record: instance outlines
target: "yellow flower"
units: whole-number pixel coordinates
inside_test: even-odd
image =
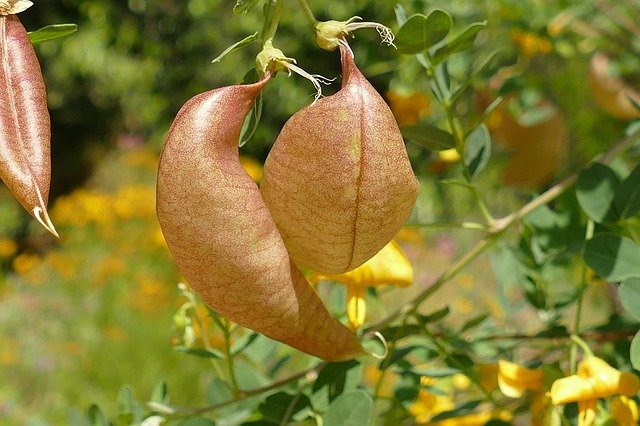
[[[240,162],[242,166],[249,175],[256,183],[260,182],[262,177],[263,171],[262,165],[252,158],[248,157],[240,156]]]
[[[498,387],[498,365],[495,363],[489,363],[485,364],[477,364],[475,367],[478,373],[480,386],[487,391],[492,391]]]
[[[440,413],[451,410],[456,407],[455,405],[449,396],[439,395],[435,395],[432,393],[425,390],[420,390],[418,397],[408,410],[414,418],[417,424],[429,424],[431,418]]]
[[[611,400],[610,405],[611,417],[616,421],[619,426],[632,426],[637,425],[640,417],[637,403],[633,400],[625,396],[616,396]]]
[[[541,369],[530,369],[508,361],[498,360],[498,385],[503,394],[512,398],[520,398],[526,390],[539,392],[543,389],[544,373]]]
[[[9,258],[14,255],[17,251],[17,245],[14,240],[10,239],[0,239],[0,258]]]
[[[459,161],[461,157],[457,149],[456,148],[452,148],[447,150],[441,151],[438,152],[438,159],[443,162],[448,163],[454,163]]]
[[[13,259],[12,265],[15,272],[16,272],[20,275],[25,275],[35,267],[39,262],[38,256],[32,254],[26,253],[22,253]]]
[[[550,396],[554,405],[578,402],[579,415],[578,422],[579,426],[589,426],[595,422],[597,399],[616,395],[633,396],[640,390],[640,380],[634,374],[617,370],[600,358],[590,355],[585,357],[579,365],[576,374],[556,380],[551,387]]]
[[[505,410],[498,410],[494,411],[488,411],[468,414],[463,416],[448,419],[429,423],[432,426],[483,426],[491,420],[501,420],[508,423],[512,418],[512,414]]]
[[[400,247],[395,241],[391,241],[374,256],[365,263],[354,270],[337,275],[332,275],[313,273],[310,277],[310,281],[314,284],[322,280],[329,280],[348,285],[347,298],[347,315],[351,328],[355,330],[364,324],[366,313],[365,288],[386,284],[404,287],[411,285],[414,278],[413,267]]]
[[[640,380],[632,373],[620,371],[612,367],[602,359],[594,356],[586,356],[577,368],[577,374],[556,380],[551,387],[551,398],[554,405],[605,398],[616,395],[633,396],[637,394],[640,389]]]
[[[416,124],[420,121],[420,116],[424,115],[429,112],[430,100],[423,92],[415,92],[411,94],[402,94],[395,91],[389,91],[386,95],[391,110],[399,126],[412,125]]]

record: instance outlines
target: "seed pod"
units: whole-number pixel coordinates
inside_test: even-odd
[[[19,202],[44,226],[52,233],[58,236],[47,214],[47,202],[49,194],[51,166],[50,161],[50,119],[47,107],[46,91],[40,67],[36,55],[23,26],[16,15],[0,15],[0,176]]]
[[[243,121],[268,77],[255,84],[224,87],[195,96],[182,107],[168,133],[160,161],[157,188],[157,214],[164,235],[172,254],[185,278],[209,306],[232,321],[310,354],[329,360],[346,360],[363,353],[358,340],[346,327],[331,317],[317,295],[291,260],[279,233],[255,183],[241,166],[237,144]]]
[[[418,182],[412,171],[400,131],[389,107],[356,67],[352,53],[347,46],[340,45],[343,81],[341,90],[334,95],[321,99],[293,115],[282,129],[266,160],[261,191],[293,260],[298,264],[322,273],[337,274],[356,268],[373,256],[393,238],[411,213],[418,193]]]

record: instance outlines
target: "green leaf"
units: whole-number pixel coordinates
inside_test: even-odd
[[[54,25],[49,25],[39,29],[28,33],[29,38],[32,44],[37,44],[56,39],[60,38],[65,37],[77,31],[77,24],[56,24]]]
[[[209,359],[225,359],[224,355],[220,352],[216,350],[212,349],[211,350],[203,348],[192,348],[181,346],[174,347],[174,351],[180,352],[199,357]]]
[[[442,10],[436,9],[427,16],[420,14],[414,14],[406,20],[399,29],[394,42],[398,49],[399,53],[408,54],[414,54],[421,53],[440,41],[448,34],[451,27],[451,16]]]
[[[255,42],[258,38],[258,32],[253,33],[255,34],[250,35],[226,48],[219,56],[212,60],[212,63],[220,62],[222,58],[223,58],[228,54],[233,51],[239,49]]]
[[[471,133],[467,139],[465,153],[465,157],[464,161],[472,177],[475,176],[485,168],[489,161],[491,154],[491,138],[487,127],[485,124],[481,124],[478,128]]]
[[[631,277],[622,282],[619,288],[619,299],[624,309],[636,320],[640,321],[640,277]]]
[[[635,370],[640,370],[640,331],[634,337],[631,343],[630,350],[630,360],[632,365]]]
[[[312,388],[311,401],[315,409],[322,412],[327,411],[330,403],[337,397],[345,392],[356,388],[362,375],[363,366],[355,360],[345,362],[335,363],[329,364],[321,370]]]
[[[269,396],[260,404],[258,408],[264,419],[277,424],[288,424],[292,417],[311,405],[308,397],[303,394],[298,394],[294,395],[284,392],[279,392]]]
[[[616,221],[615,215],[612,209],[612,205],[619,180],[615,172],[607,166],[599,163],[596,163],[588,168],[580,172],[576,185],[576,195],[580,206],[590,219],[597,223],[611,223]]]
[[[110,424],[108,420],[101,410],[97,405],[94,404],[89,407],[88,414],[89,422],[91,426],[109,426]]]
[[[456,53],[463,51],[472,47],[479,31],[483,29],[487,24],[486,20],[482,22],[472,23],[455,36],[446,41],[434,51],[431,58],[434,65],[439,63]]]
[[[386,341],[389,342],[397,341],[408,336],[420,334],[422,330],[422,327],[415,324],[404,324],[406,325],[394,326],[389,326],[380,331],[380,332]]]
[[[161,381],[153,388],[151,396],[150,401],[161,404],[167,404],[169,401],[169,397],[168,388],[166,382]]]
[[[236,4],[233,9],[234,14],[245,14],[249,12],[258,2],[258,0],[237,0]]]
[[[234,356],[242,352],[247,348],[253,344],[260,335],[259,333],[252,332],[245,334],[232,345],[230,349],[232,356]]]
[[[431,421],[434,422],[452,418],[461,417],[468,414],[471,414],[476,407],[484,401],[481,400],[474,400],[462,404],[452,410],[443,412],[436,415],[431,418]]]
[[[203,417],[191,417],[179,423],[178,426],[216,426],[216,423],[213,421]]]
[[[636,276],[640,276],[640,247],[631,240],[616,235],[603,233],[596,235],[585,243],[584,252],[584,259],[588,266],[604,279],[610,281],[621,281]]]
[[[422,369],[412,369],[413,373],[414,373],[420,376],[424,376],[434,378],[441,378],[450,377],[461,372],[459,369],[455,368],[442,367],[444,368]]]
[[[447,316],[450,312],[449,306],[445,306],[445,307],[429,314],[425,315],[417,314],[415,315],[418,320],[423,325],[428,323],[437,321]]]
[[[394,6],[394,11],[398,25],[401,26],[406,22],[408,18],[407,16],[406,9],[399,3]]]
[[[257,97],[249,113],[245,119],[241,132],[238,145],[240,147],[244,146],[251,138],[255,132],[259,124],[261,118],[263,103],[262,91]],[[259,77],[254,67],[245,74],[243,80],[243,84],[248,84],[258,82]]]
[[[332,402],[323,418],[323,426],[359,426],[369,424],[373,410],[373,401],[364,390],[355,390],[341,395]]]
[[[640,165],[638,165],[617,188],[613,203],[616,211],[620,217],[627,218],[634,216],[640,211]]]
[[[471,73],[467,79],[455,87],[451,94],[451,100],[455,103],[461,94],[475,81],[477,76],[486,70],[500,52],[499,50],[495,50],[490,53]]]
[[[223,381],[216,377],[211,379],[206,388],[205,395],[207,402],[212,405],[222,403],[230,400],[234,397],[232,391],[228,385]]]
[[[482,323],[488,318],[489,318],[489,313],[482,313],[484,314],[480,314],[464,323],[462,327],[459,332],[460,334],[470,330],[478,326]]]
[[[132,387],[128,385],[124,385],[120,390],[117,397],[118,419],[127,424],[136,424],[141,422],[143,413],[140,405],[137,401]]]
[[[429,150],[436,151],[446,150],[455,147],[455,142],[452,135],[448,132],[434,126],[426,124],[422,124],[418,125],[414,125],[404,126],[400,129],[404,138],[422,146]]]

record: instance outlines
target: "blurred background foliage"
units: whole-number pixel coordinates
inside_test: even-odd
[[[173,315],[183,302],[176,286],[180,279],[165,246],[154,215],[155,166],[164,135],[180,106],[193,95],[212,88],[238,83],[252,66],[259,44],[233,52],[216,65],[210,62],[228,46],[262,27],[260,7],[241,17],[233,14],[233,2],[226,0],[127,0],[65,0],[39,3],[19,16],[29,31],[53,23],[77,22],[79,31],[71,37],[37,46],[47,84],[53,131],[52,217],[63,238],[56,242],[38,230],[4,190],[0,196],[0,424],[61,424],[71,411],[84,411],[94,401],[112,412],[118,387],[130,382],[144,401],[157,383],[166,379],[177,405],[209,404],[205,393],[214,376],[206,362],[169,350]],[[455,55],[449,63],[451,75],[460,79],[497,48],[500,52],[489,68],[473,80],[473,89],[465,92],[456,112],[467,125],[479,120],[485,107],[499,95],[505,100],[486,119],[495,141],[491,165],[477,181],[494,212],[505,215],[558,178],[580,169],[593,156],[619,140],[634,115],[610,99],[621,84],[640,90],[640,32],[631,18],[639,9],[630,2],[613,7],[605,1],[488,0],[484,2],[399,0],[409,13],[424,13],[438,6],[454,15],[457,30],[471,22],[488,20],[471,53]],[[520,298],[515,282],[535,270],[538,282],[551,287],[549,306],[575,299],[575,269],[566,266],[579,254],[585,222],[573,197],[568,195],[557,203],[570,213],[531,216],[521,236],[514,233],[511,243],[527,247],[519,260],[505,244],[486,262],[462,275],[437,309],[449,301],[455,309],[454,324],[477,313],[490,311],[494,330],[525,328],[534,309]],[[424,71],[414,59],[381,45],[375,32],[361,31],[351,44],[361,70],[386,98],[401,125],[428,123],[442,126],[446,118],[431,97]],[[458,222],[479,216],[466,190],[444,185],[441,181],[458,173],[455,154],[430,151],[409,140],[408,149],[415,170],[422,182],[422,190],[412,222]],[[415,289],[384,293],[371,317],[380,316],[432,281],[444,265],[469,246],[475,236],[469,230],[406,229],[400,239],[417,269]],[[313,100],[313,87],[301,78],[281,75],[265,89],[263,119],[253,139],[241,149],[249,167],[258,170],[285,119]],[[275,44],[309,73],[335,77],[340,74],[338,54],[318,50],[304,18],[289,1]],[[308,1],[319,19],[343,20],[355,15],[397,28],[393,2],[368,0]],[[606,284],[595,279],[589,298],[593,323],[606,318],[617,309]],[[530,252],[539,243],[552,250],[557,230],[579,240],[549,262]],[[616,84],[594,77],[592,59],[598,51],[609,56]],[[341,289],[325,293],[337,313],[344,309]],[[544,318],[550,327],[563,320],[555,309]],[[618,161],[613,167],[624,177],[631,169],[626,161]],[[375,384],[376,366],[364,371],[364,380]],[[325,94],[338,90],[338,81]],[[540,297],[536,288],[527,297]]]

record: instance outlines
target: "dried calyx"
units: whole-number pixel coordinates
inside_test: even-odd
[[[379,33],[383,43],[393,46],[394,35],[391,29],[379,23],[371,22],[358,22],[362,18],[355,16],[346,21],[336,21],[332,20],[318,23],[315,28],[316,32],[316,43],[323,49],[331,51],[336,49],[341,45],[341,41],[354,31],[363,28],[373,28]]]
[[[0,0],[0,15],[10,15],[20,13],[32,6],[33,2],[25,0]]]
[[[311,74],[296,65],[296,60],[292,58],[287,57],[281,50],[274,47],[271,40],[267,40],[264,45],[263,50],[256,56],[256,68],[261,76],[269,73],[274,74],[280,71],[286,71],[289,75],[293,72],[312,82],[316,90],[315,102],[322,96],[321,84],[329,85],[335,80],[316,74]]]

